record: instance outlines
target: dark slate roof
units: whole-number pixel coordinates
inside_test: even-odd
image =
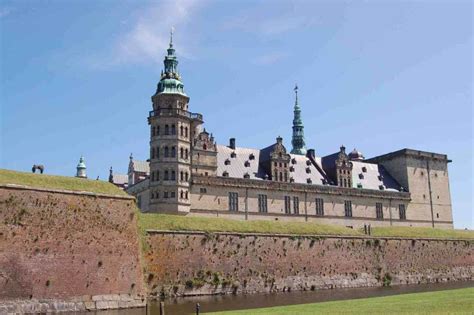
[[[262,150],[238,147],[234,149],[221,145],[217,145],[217,160],[218,166],[216,175],[222,177],[224,172],[227,172],[229,177],[238,178],[244,178],[245,173],[248,173],[250,179],[256,179],[261,180],[265,178],[266,172],[262,166],[261,163],[268,161],[270,152],[273,150],[274,145],[263,149]],[[308,178],[311,179],[312,184],[317,184],[322,185],[324,177],[310,161],[308,164],[309,159],[304,156],[290,154],[290,167],[293,166],[294,170],[289,172],[290,178],[293,177],[295,183],[307,183]],[[250,160],[249,155],[254,154],[254,159]],[[316,157],[316,162],[320,164],[320,159]],[[229,160],[230,164],[226,165],[225,160]],[[248,160],[249,166],[246,168],[245,164]],[[235,157],[232,157],[232,152],[235,152]],[[309,168],[309,173],[305,170]],[[294,160],[296,163],[292,164]]]

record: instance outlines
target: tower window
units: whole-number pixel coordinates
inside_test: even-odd
[[[165,191],[164,194],[164,198],[167,199],[169,195],[167,191]]]
[[[164,149],[164,156],[165,158],[169,157],[169,148],[166,146]]]
[[[188,199],[188,191],[185,191],[185,199]]]
[[[154,125],[151,129],[151,135],[154,136],[155,136],[156,127],[155,129]]]
[[[155,151],[153,147],[152,146],[150,152],[151,150],[150,154],[151,152],[151,159],[154,159],[155,157]]]
[[[188,135],[188,127],[185,127],[185,136],[187,139]]]
[[[180,136],[184,136],[184,129],[182,125],[180,127]]]
[[[173,123],[173,125],[171,125],[171,133],[172,135],[176,135],[176,127]]]
[[[159,136],[160,134],[160,126],[157,126],[156,129],[156,136]]]
[[[344,201],[345,215],[347,217],[352,217],[352,202],[350,201]]]
[[[376,218],[380,220],[383,219],[383,207],[382,203],[376,203]]]
[[[185,150],[185,158],[187,161],[189,153],[189,152],[187,148]]]
[[[324,202],[322,198],[316,198],[315,201],[316,211],[316,215],[319,216],[324,216]]]
[[[160,149],[158,146],[156,149],[156,158],[159,158],[160,154]]]
[[[171,157],[174,157],[172,158],[176,157],[176,148],[174,145],[171,149]]]
[[[180,198],[183,199],[184,197],[184,193],[182,189],[180,192]]]
[[[186,173],[185,171],[185,180],[188,181],[189,176],[187,171]]]
[[[229,192],[229,210],[232,211],[238,211],[238,193],[234,192]]]
[[[159,181],[160,179],[160,172],[158,171],[156,171],[156,181]]]
[[[176,180],[176,173],[173,169],[173,171],[171,171],[171,180],[174,180],[172,181]]]
[[[267,195],[261,194],[259,194],[258,197],[258,208],[260,213],[266,213],[268,212],[267,203]]]
[[[164,178],[165,182],[167,180],[169,180],[169,172],[170,171],[166,170],[164,172]]]
[[[169,126],[167,125],[165,125],[165,130],[164,134],[167,135],[169,135]]]
[[[173,191],[171,192],[170,193],[170,198],[175,198],[175,192]]]
[[[183,181],[184,179],[184,173],[182,170],[180,173],[180,181]]]
[[[406,220],[406,209],[404,204],[399,204],[399,214],[400,220]]]
[[[182,146],[180,149],[180,158],[184,158],[184,150]]]

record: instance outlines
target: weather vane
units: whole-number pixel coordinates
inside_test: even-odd
[[[175,30],[174,26],[172,26],[170,32],[170,45],[171,47],[173,42],[173,38],[174,30]]]

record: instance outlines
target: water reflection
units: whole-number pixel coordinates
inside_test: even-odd
[[[217,311],[248,309],[266,307],[339,300],[382,296],[395,295],[397,294],[465,288],[474,286],[474,282],[464,281],[456,282],[432,284],[409,285],[386,287],[364,288],[338,289],[310,291],[302,291],[286,293],[236,295],[205,296],[170,299],[165,299],[165,315],[179,315],[194,314],[196,302],[201,304],[201,313]],[[90,312],[86,314],[107,315],[159,315],[159,301],[153,301],[148,305],[148,310],[142,309],[136,309],[94,312]]]

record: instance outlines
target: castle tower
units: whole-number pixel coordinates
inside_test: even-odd
[[[76,177],[83,178],[87,178],[86,171],[86,167],[85,162],[83,156],[81,156],[78,164],[76,168]]]
[[[164,61],[164,68],[155,95],[152,96],[153,110],[149,112],[148,122],[150,126],[150,199],[149,208],[151,212],[184,213],[189,212],[190,206],[190,193],[192,141],[195,136],[195,132],[202,123],[202,115],[188,112],[189,97],[185,93],[183,84],[177,68],[178,62],[173,45],[173,33],[171,33],[169,46]]]
[[[298,103],[298,89],[297,84],[294,89],[295,93],[295,97],[294,114],[293,124],[292,147],[291,154],[306,155],[306,150],[304,136],[304,128],[301,116],[301,109]]]

